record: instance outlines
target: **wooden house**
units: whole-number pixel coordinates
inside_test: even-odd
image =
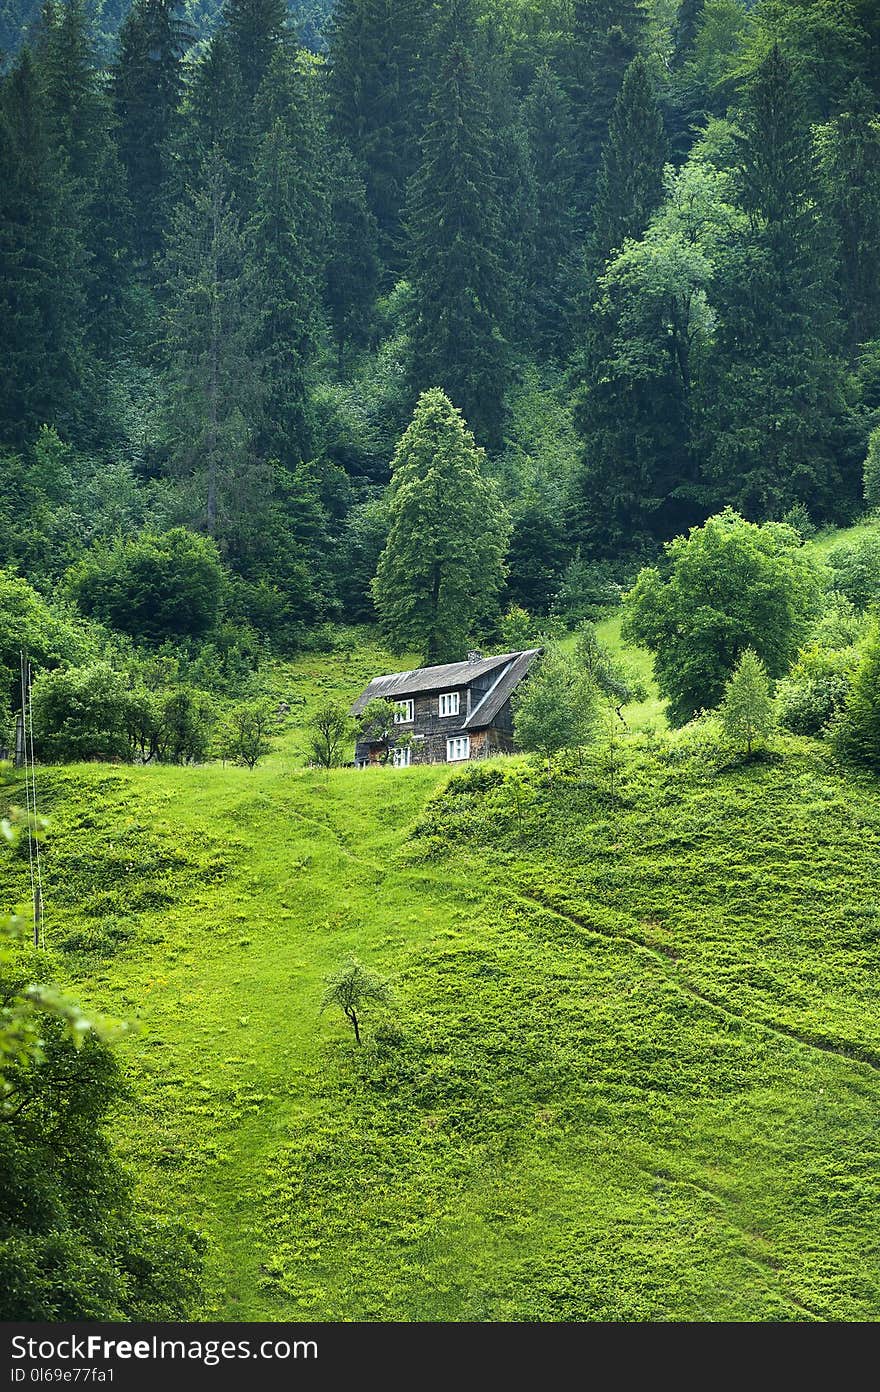
[[[495,754],[515,752],[511,698],[540,655],[540,648],[487,657],[473,651],[466,661],[376,677],[353,705],[351,714],[357,718],[372,700],[392,701],[396,708],[393,729],[366,731],[356,745],[355,762],[360,767],[391,761],[397,768],[426,763],[459,762]]]

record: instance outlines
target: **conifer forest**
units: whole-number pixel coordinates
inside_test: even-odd
[[[0,1320],[468,1323],[876,1321],[880,1316],[876,1239],[880,1082],[880,0],[0,0]]]

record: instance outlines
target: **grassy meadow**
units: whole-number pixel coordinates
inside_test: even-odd
[[[291,704],[291,724],[276,752],[255,770],[87,765],[40,771],[40,799],[52,822],[46,850],[47,934],[62,982],[86,1005],[132,1024],[119,1043],[130,1090],[113,1132],[146,1208],[182,1217],[208,1237],[206,1316],[251,1320],[866,1320],[880,1312],[876,1212],[880,1149],[880,787],[838,770],[820,744],[781,737],[762,760],[727,764],[684,742],[668,745],[636,711],[627,740],[597,749],[547,782],[520,758],[449,775],[447,768],[318,772],[302,768],[300,720],[319,697],[352,697],[372,673],[401,665],[382,650],[353,647],[276,669],[273,690]],[[352,953],[394,983],[394,1009],[369,1012],[360,1050],[341,1016],[320,1010],[324,979]],[[4,901],[25,899],[25,863],[4,863]]]

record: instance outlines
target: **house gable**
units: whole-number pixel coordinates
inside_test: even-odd
[[[413,718],[396,726],[396,733],[411,736],[411,763],[438,763],[514,751],[510,698],[541,653],[540,648],[488,658],[475,657],[467,661],[383,676],[373,680],[351,708],[352,715],[358,716],[371,700],[382,699],[405,703]],[[387,756],[387,750],[381,742],[359,741],[356,751],[356,763],[365,764]]]

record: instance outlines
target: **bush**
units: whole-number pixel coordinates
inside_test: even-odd
[[[84,613],[98,618],[121,631],[157,644],[167,638],[200,637],[212,629],[217,621],[223,584],[224,574],[215,542],[179,527],[161,534],[146,533],[132,540],[121,540],[109,549],[95,549],[67,574],[68,590]]]
[[[829,553],[828,562],[831,569],[835,591],[849,599],[856,609],[863,611],[880,598],[880,531],[868,535],[851,544],[841,546]]]
[[[40,1047],[33,1058],[4,1060],[4,1112],[0,1132],[0,1318],[7,1321],[186,1320],[200,1294],[203,1241],[180,1226],[159,1227],[144,1220],[133,1205],[131,1182],[115,1157],[103,1130],[107,1115],[122,1093],[121,1073],[112,1054],[87,1025],[75,1041],[61,1017],[39,1015]],[[0,975],[0,1015],[18,1007],[37,963],[22,949],[5,950]]]
[[[20,650],[25,648],[35,669],[52,669],[64,664],[85,662],[98,656],[98,644],[93,634],[89,632],[78,615],[59,606],[52,606],[24,580],[8,571],[0,570],[0,700],[10,711],[20,708]]]
[[[789,676],[780,683],[777,692],[779,722],[792,733],[807,736],[818,736],[823,734],[844,709],[858,661],[858,652],[851,647],[840,650],[829,649],[815,645],[802,651]]]
[[[782,522],[793,529],[800,536],[802,541],[807,541],[816,535],[816,527],[806,506],[801,502],[797,502],[790,507],[782,517]]]
[[[663,565],[644,569],[625,601],[624,638],[647,646],[654,654],[654,669],[660,691],[667,699],[672,723],[684,724],[699,710],[718,706],[728,679],[741,654],[751,646],[773,679],[786,674],[820,607],[820,578],[791,528],[780,523],[752,524],[729,509],[667,545]]]
[[[842,716],[834,729],[835,744],[841,755],[880,773],[880,621],[876,621],[863,651],[860,663],[854,675]]]
[[[41,674],[33,684],[33,716],[35,741],[42,758],[53,762],[128,759],[130,752],[127,724],[129,694],[124,678],[103,661],[84,667],[74,667]]]

